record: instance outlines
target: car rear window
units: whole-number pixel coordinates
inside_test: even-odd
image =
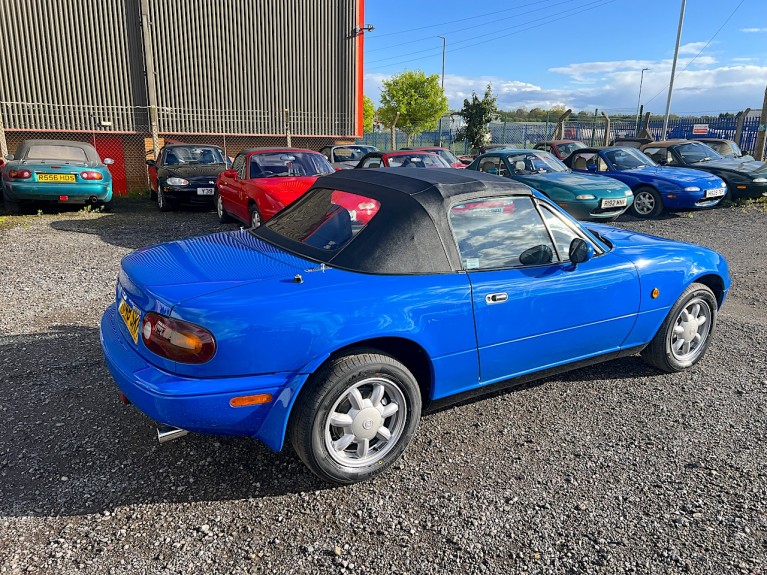
[[[265,224],[268,229],[286,238],[326,252],[337,252],[347,245],[369,222],[379,211],[380,203],[372,198],[339,190],[334,190],[322,188],[313,190],[299,202],[293,206],[279,213]]]
[[[87,162],[87,157],[85,152],[82,148],[64,145],[33,145],[29,147],[25,160],[49,160],[60,161]]]

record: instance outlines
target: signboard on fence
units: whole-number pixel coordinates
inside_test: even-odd
[[[692,134],[695,135],[707,135],[708,133],[708,124],[694,124],[693,127]]]

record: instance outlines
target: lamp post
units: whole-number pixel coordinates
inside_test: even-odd
[[[442,36],[436,36],[442,39],[442,62],[441,83],[441,87],[444,97],[444,85],[445,63],[446,38]],[[439,122],[439,146],[442,147],[442,117],[440,117]]]
[[[644,71],[651,70],[648,68],[643,68],[641,71],[640,79],[639,92],[637,109],[636,122],[635,121],[636,129],[636,136],[638,137],[639,126],[639,122],[641,103],[641,97]]]
[[[667,133],[672,95],[676,67],[678,58],[679,48],[685,12],[686,0],[682,0],[676,43],[669,86],[666,109],[661,137],[663,140],[667,140]]]

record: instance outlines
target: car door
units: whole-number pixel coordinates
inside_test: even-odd
[[[506,196],[467,201],[451,206],[450,219],[463,264],[471,283],[480,368],[480,383],[487,384],[618,350],[634,325],[639,307],[639,283],[637,271],[632,263],[601,246],[546,202],[527,196]],[[577,236],[591,244],[595,251],[595,257],[576,266],[569,263],[569,244]]]
[[[231,169],[237,171],[237,177],[230,177],[222,176],[218,182],[218,189],[227,212],[239,219],[243,221],[249,221],[250,216],[247,212],[247,201],[245,201],[245,206],[243,209],[243,192],[242,187],[245,174],[246,156],[243,152],[236,156]]]
[[[158,153],[158,155],[155,161],[154,165],[148,165],[147,168],[150,185],[151,190],[156,193],[158,189],[158,170],[161,165],[162,160],[164,156],[165,149],[163,147]]]

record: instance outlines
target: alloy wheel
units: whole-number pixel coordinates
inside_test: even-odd
[[[672,331],[670,344],[671,352],[676,359],[683,362],[694,360],[705,348],[705,344],[710,332],[712,321],[712,311],[707,301],[700,297],[696,297],[687,302],[678,315]]]

